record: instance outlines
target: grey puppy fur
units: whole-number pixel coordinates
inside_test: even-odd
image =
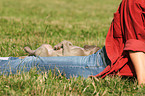
[[[44,44],[40,46],[40,47],[35,50],[32,50],[28,47],[26,47],[24,48],[27,53],[29,53],[29,55],[39,56],[44,57],[61,56],[85,56],[90,55],[98,51],[100,48],[94,45],[85,45],[84,48],[76,46],[72,46],[74,45],[70,42],[65,40],[60,43],[54,46],[54,49],[51,45],[47,44]]]

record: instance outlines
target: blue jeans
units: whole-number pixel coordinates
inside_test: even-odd
[[[96,75],[105,69],[106,65],[104,65],[102,58],[100,54],[102,49],[101,49],[94,54],[87,56],[78,56],[60,57],[40,57],[30,56],[23,59],[19,59],[16,57],[11,57],[7,60],[0,60],[0,74],[4,74],[12,72],[14,74],[18,71],[28,71],[32,68],[36,67],[39,70],[43,71],[54,70],[52,69],[58,70],[62,73],[65,73],[65,75],[68,79],[71,76],[82,76],[86,78],[91,75]]]

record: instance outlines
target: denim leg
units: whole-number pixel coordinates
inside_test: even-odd
[[[5,59],[4,63],[0,63],[0,69],[2,73],[8,72],[9,74],[10,70],[12,73],[16,73],[18,71],[16,70],[23,71],[21,70],[28,71],[32,68],[35,67],[39,70],[40,69],[42,71],[48,71],[50,68],[51,70],[55,69],[59,70],[61,73],[65,73],[66,77],[69,78],[71,76],[82,76],[87,78],[87,77],[91,75],[95,75],[99,73],[104,70],[105,67],[102,61],[101,55],[100,54],[101,50],[100,49],[97,53],[87,56],[77,56],[59,57],[35,57],[33,56],[27,57],[24,59],[16,59],[18,58],[7,60],[7,63]]]

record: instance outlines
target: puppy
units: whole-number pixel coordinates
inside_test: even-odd
[[[65,40],[60,43],[54,46],[54,48],[52,48],[52,46],[48,44],[44,44],[40,46],[40,47],[35,50],[32,50],[28,47],[26,47],[24,48],[27,53],[29,53],[30,56],[34,55],[35,56],[47,57],[58,56],[87,56],[92,54],[98,51],[100,48],[94,45],[88,46],[90,45],[85,45],[84,48],[76,46],[72,46],[74,45],[70,42]]]

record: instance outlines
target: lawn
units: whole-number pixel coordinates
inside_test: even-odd
[[[103,47],[105,43],[105,39],[113,17],[113,13],[116,11],[121,1],[122,0],[0,0],[0,57],[8,56],[12,56],[16,57],[21,56],[28,55],[23,49],[26,45],[33,49],[38,48],[41,44],[48,43],[54,45],[62,41],[62,40],[66,40],[71,41],[74,45],[81,46],[81,47],[86,44],[92,45],[96,45],[100,47]],[[6,76],[0,76],[0,95],[15,95],[13,96],[20,95],[51,95],[49,96],[58,95],[84,95],[88,96],[97,95],[107,95],[105,96],[112,95],[144,95],[145,93],[145,87],[138,86],[136,78],[129,78],[121,77],[123,78],[117,76],[113,77],[108,76],[104,79],[96,78],[91,78],[85,79],[81,77],[77,78],[73,78],[67,79],[63,76],[56,76],[50,71],[47,73],[39,73],[34,69],[29,72],[23,74]]]

